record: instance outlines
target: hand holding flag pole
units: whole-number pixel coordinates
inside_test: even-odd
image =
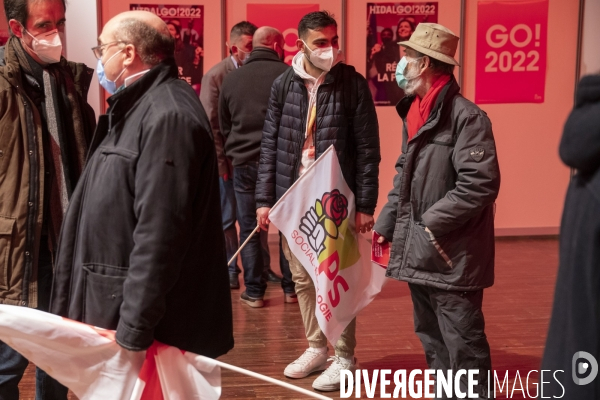
[[[233,260],[238,256],[241,251],[246,245],[255,233],[260,230],[260,225],[257,225],[257,226],[251,233],[248,237],[236,252],[231,258],[228,262],[227,265],[230,265]]]

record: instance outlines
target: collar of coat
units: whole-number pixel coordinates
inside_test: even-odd
[[[168,58],[151,68],[147,73],[134,83],[111,96],[107,100],[109,107],[107,114],[109,118],[109,129],[120,121],[123,116],[136,104],[139,99],[156,87],[167,81],[174,79],[178,79],[178,70],[174,58]]]
[[[262,47],[254,48],[248,60],[245,65],[249,64],[256,61],[268,61],[283,62],[279,58],[277,52],[270,48]]]
[[[326,75],[324,81],[320,84],[323,85],[330,84],[334,82],[339,71],[339,75],[341,79],[341,71],[345,64],[341,62],[340,62],[334,66]],[[293,74],[292,80],[299,82],[303,84],[304,82],[303,78],[302,78],[295,73]]]
[[[450,99],[460,92],[460,88],[453,75],[450,80],[442,90],[440,94],[437,99],[428,119],[428,121],[439,112],[440,109],[447,99]],[[404,120],[405,120],[409,110],[416,96],[412,95],[413,96],[405,96],[396,106],[396,110],[399,116]]]
[[[460,88],[453,75],[449,81],[445,86],[438,97],[434,106],[431,111],[429,116],[425,123],[419,130],[416,135],[411,141],[411,143],[425,131],[435,127],[441,118],[442,112],[445,109],[444,104],[450,104],[453,98],[460,93]],[[403,119],[403,138],[402,151],[406,153],[408,145],[406,125],[406,118],[411,105],[415,98],[414,94],[413,96],[405,96],[396,106],[397,113]]]
[[[16,54],[14,48],[14,41],[19,39],[13,36],[9,40],[5,46],[0,47],[0,76],[4,78],[12,86],[17,88],[22,85],[22,71]],[[68,61],[63,57],[61,57],[60,64],[64,72],[70,75],[75,85],[76,90],[80,93],[83,99],[87,99],[87,95],[91,81],[93,77],[94,70],[81,63],[76,63]]]
[[[587,103],[592,102],[596,102],[600,101],[600,75],[589,75],[583,77],[580,82],[577,88],[576,99],[576,105],[579,107]]]

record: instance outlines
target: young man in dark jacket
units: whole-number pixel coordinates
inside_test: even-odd
[[[4,0],[4,7],[12,35],[5,47],[0,48],[0,303],[35,308],[48,312],[52,278],[52,256],[56,249],[59,232],[65,211],[83,167],[86,153],[95,125],[95,115],[86,100],[93,70],[84,65],[70,62],[61,57],[63,42],[61,37],[65,28],[65,2],[61,0]],[[19,399],[18,384],[29,362],[22,356],[0,341],[0,400]],[[67,399],[67,389],[39,369],[36,372],[36,399]]]
[[[397,162],[393,188],[374,228],[381,235],[380,242],[391,241],[391,254],[386,276],[409,282],[414,307],[415,331],[421,340],[430,369],[444,370],[478,369],[476,392],[480,398],[487,398],[487,374],[491,368],[490,349],[485,335],[482,309],[483,289],[492,285],[494,278],[494,202],[499,192],[500,176],[491,124],[485,113],[472,103],[462,97],[453,75],[454,57],[459,38],[446,28],[438,24],[420,23],[409,40],[398,43],[406,48],[406,56],[399,62],[396,74],[397,82],[407,95],[396,107],[403,121],[403,138],[402,153]],[[466,390],[466,375],[460,385]]]
[[[56,262],[51,309],[52,313],[108,329],[116,329],[116,342],[124,348],[133,351],[146,350],[155,340],[195,353],[215,358],[233,348],[231,299],[226,267],[224,238],[222,234],[216,153],[211,139],[208,119],[194,90],[179,78],[174,56],[174,43],[164,22],[156,15],[143,11],[130,11],[118,15],[107,23],[99,38],[100,45],[94,49],[99,60],[100,82],[109,93],[115,93],[108,99],[109,110],[100,118],[92,146],[92,152],[65,218]]]
[[[263,131],[256,195],[258,221],[263,229],[268,229],[268,214],[271,207],[313,162],[333,144],[345,179],[355,196],[356,202],[356,228],[362,232],[371,230],[378,192],[378,173],[380,157],[378,126],[374,104],[366,80],[351,67],[341,63],[336,22],[326,11],[308,13],[299,23],[298,53],[293,60],[293,75],[288,82],[283,74],[273,84]],[[327,339],[319,328],[315,313],[315,287],[307,271],[293,255],[285,240],[282,247],[290,263],[309,347],[304,354],[285,369],[284,374],[292,378],[303,378],[316,371],[325,369],[327,361]],[[341,369],[354,370],[356,361],[354,357],[355,341],[355,321],[352,321],[344,331],[335,346],[334,362],[312,384],[315,389],[327,391],[339,390]],[[285,94],[280,105],[278,99],[281,92]]]
[[[261,27],[254,33],[252,51],[243,68],[235,69],[224,78],[219,99],[219,115],[221,131],[224,141],[224,152],[233,165],[233,182],[237,212],[237,219],[240,226],[240,242],[244,242],[256,227],[256,209],[255,192],[262,131],[273,81],[289,67],[282,61],[284,40],[280,32],[272,27]],[[266,263],[263,256],[260,234],[255,234],[241,252],[246,290],[241,295],[241,301],[253,307],[258,308],[264,305],[263,298],[266,288],[266,277],[263,270]],[[280,264],[283,274],[282,285],[286,302],[291,303],[297,302],[289,265],[281,254]]]

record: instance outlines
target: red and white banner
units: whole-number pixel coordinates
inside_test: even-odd
[[[509,1],[478,1],[475,102],[480,104],[503,103],[544,103],[547,51],[548,0],[530,0],[521,2]]]
[[[126,350],[116,343],[114,331],[102,329],[29,308],[5,305],[0,305],[0,339],[68,388],[81,400],[151,400],[200,398],[205,399],[219,399],[221,392],[221,374],[215,360],[187,352],[156,342],[147,351],[135,352]]]
[[[276,28],[283,34],[284,42],[285,62],[290,66],[294,55],[298,52],[296,44],[298,37],[298,24],[302,17],[310,12],[319,11],[319,4],[247,4],[247,20],[259,27],[264,26],[270,26]]]
[[[335,344],[343,331],[361,310],[368,305],[381,290],[385,280],[385,268],[371,261],[371,245],[355,229],[355,200],[354,195],[344,180],[336,153],[332,145],[293,185],[270,211],[269,218],[287,239],[290,249],[309,273],[315,285],[316,291],[316,316],[320,327],[330,343]]]

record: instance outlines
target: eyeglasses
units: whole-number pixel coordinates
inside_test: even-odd
[[[122,41],[116,41],[112,42],[104,44],[94,47],[91,49],[97,59],[101,59],[102,58],[104,49],[109,46],[112,45],[119,43],[125,43]]]

